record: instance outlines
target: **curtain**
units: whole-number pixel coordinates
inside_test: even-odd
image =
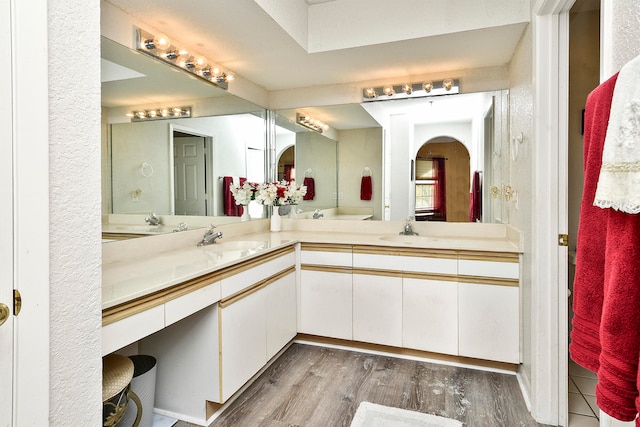
[[[435,172],[435,177],[436,183],[435,187],[434,208],[434,213],[438,214],[438,217],[441,217],[443,221],[446,221],[446,191],[445,168],[445,158],[434,158],[433,160]]]
[[[469,218],[470,222],[477,222],[481,221],[482,217],[482,179],[480,171],[475,171],[473,176],[473,180],[472,187],[470,195],[470,213]]]

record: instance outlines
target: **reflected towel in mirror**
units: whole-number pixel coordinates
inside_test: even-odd
[[[310,177],[305,177],[303,183],[304,186],[306,186],[307,190],[306,194],[303,196],[303,200],[313,200],[315,196],[315,185],[314,178]]]

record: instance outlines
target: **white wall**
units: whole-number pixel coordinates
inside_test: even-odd
[[[101,154],[100,101],[100,9],[98,0],[71,2],[65,0],[48,0],[49,68],[42,71],[41,79],[49,78],[49,169],[50,209],[49,236],[42,236],[41,245],[49,243],[50,251],[49,265],[50,336],[49,403],[50,407],[49,426],[96,426],[101,424],[101,219],[100,158]],[[32,401],[31,406],[38,406],[46,402]]]
[[[338,207],[364,207],[373,208],[373,220],[382,220],[383,208],[382,156],[382,128],[367,128],[340,131],[338,143],[338,187],[343,196],[338,202]],[[369,201],[360,200],[361,180],[365,166],[371,169],[373,198]]]
[[[531,306],[532,272],[532,245],[534,240],[532,234],[532,217],[535,213],[535,207],[531,202],[534,196],[533,167],[533,162],[531,145],[535,139],[533,133],[533,89],[532,84],[533,76],[532,32],[530,26],[523,35],[510,65],[510,92],[509,113],[510,135],[515,135],[522,132],[524,136],[524,142],[520,145],[517,159],[511,162],[508,176],[502,178],[506,184],[511,185],[518,193],[518,209],[513,202],[507,202],[507,208],[509,212],[510,224],[521,231],[524,237],[523,272],[521,290],[523,363],[520,372],[527,388],[531,388],[532,364],[532,357],[531,338],[533,331]],[[504,151],[502,156],[507,158],[511,155]]]

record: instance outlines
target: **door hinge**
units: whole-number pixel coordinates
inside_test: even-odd
[[[558,245],[561,246],[568,246],[569,244],[569,238],[568,234],[559,234],[558,237]]]
[[[14,304],[13,314],[16,316],[20,313],[22,304],[21,294],[20,293],[17,289],[14,289]]]

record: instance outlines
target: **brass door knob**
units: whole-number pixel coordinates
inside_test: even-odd
[[[0,326],[5,323],[8,318],[10,314],[10,311],[7,305],[0,303]]]

